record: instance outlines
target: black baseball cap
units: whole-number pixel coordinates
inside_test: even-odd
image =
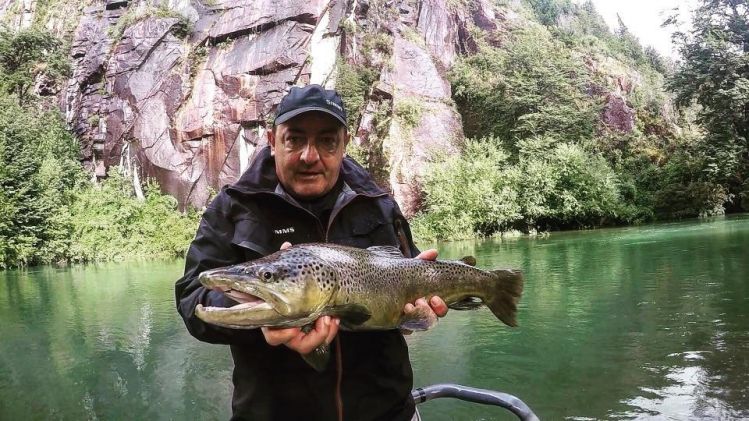
[[[328,90],[317,84],[311,84],[303,87],[293,86],[286,96],[282,99],[277,109],[274,125],[283,123],[294,117],[306,112],[313,111],[318,111],[326,113],[334,117],[346,127],[346,112],[341,98],[335,90]]]

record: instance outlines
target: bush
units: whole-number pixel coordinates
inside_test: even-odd
[[[427,212],[417,217],[413,223],[413,229],[417,237],[425,239],[449,239],[468,238],[477,235],[490,235],[495,232],[511,227],[514,223],[522,218],[515,181],[516,175],[507,169],[508,154],[504,151],[497,140],[491,137],[479,140],[467,140],[463,154],[439,159],[430,168],[424,182],[424,188],[427,204]]]
[[[59,116],[54,113],[34,114],[17,105],[13,98],[0,97],[0,213],[3,221],[0,225],[0,268],[57,261],[65,251],[68,236],[65,208],[70,198],[69,192],[82,182],[84,175],[78,161],[78,144],[65,129]]]
[[[71,207],[73,236],[77,241],[72,245],[70,260],[79,262],[139,259],[170,258],[184,255],[188,246],[196,231],[199,217],[195,211],[182,216],[177,210],[177,203],[174,198],[161,194],[156,183],[147,183],[144,190],[145,200],[137,200],[131,183],[114,168],[110,170],[108,178],[98,186],[79,190]]]
[[[618,177],[603,158],[576,145],[557,141],[550,137],[538,137],[518,142],[519,154],[517,161],[502,147],[502,142],[495,138],[467,141],[463,155],[440,158],[430,168],[424,181],[427,209],[413,221],[413,229],[416,236],[423,239],[454,239],[489,235],[514,229],[525,231],[539,229],[578,228],[630,221],[632,211],[621,200]]]
[[[78,161],[79,145],[67,130],[58,113],[38,113],[21,108],[12,97],[0,96],[0,268],[75,261],[120,260],[134,258],[170,258],[183,255],[197,227],[198,216],[194,211],[184,216],[176,210],[176,200],[160,193],[156,184],[150,183],[146,186],[146,201],[140,201],[135,198],[130,184],[115,172],[111,178],[96,186],[92,185]]]
[[[358,128],[359,120],[365,106],[371,87],[379,76],[376,70],[363,66],[347,63],[344,59],[339,57],[337,61],[338,63],[338,73],[336,81],[336,90],[342,98],[346,111],[347,109],[348,130],[349,134],[353,136]]]

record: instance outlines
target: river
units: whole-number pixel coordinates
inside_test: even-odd
[[[416,386],[450,382],[503,391],[521,397],[543,419],[749,419],[749,214],[716,219],[603,230],[557,233],[548,237],[448,243],[439,245],[441,259],[475,255],[480,267],[520,267],[527,276],[516,329],[503,326],[486,310],[467,312],[452,311],[433,330],[408,336]],[[201,343],[189,336],[173,307],[173,282],[181,275],[182,261],[91,265],[62,268],[46,267],[0,272],[0,420],[228,419],[230,413],[231,361],[227,347]],[[442,399],[419,406],[425,420],[513,420],[504,410]]]

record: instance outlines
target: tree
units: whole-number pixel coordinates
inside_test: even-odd
[[[34,27],[16,32],[4,26],[0,28],[0,83],[8,93],[15,94],[19,105],[23,105],[27,102],[29,89],[32,87],[37,76],[42,73],[62,73],[66,72],[64,60],[60,60],[59,53],[61,45],[60,41],[50,34]]]
[[[707,179],[727,186],[731,195],[746,195],[744,191],[749,170],[749,46],[749,7],[745,0],[702,0],[699,8],[695,10],[692,21],[694,27],[689,33],[679,32],[675,35],[675,41],[680,51],[683,62],[668,83],[669,88],[675,92],[678,105],[688,105],[694,102],[700,106],[698,120],[707,131],[703,144],[706,166],[702,171]]]

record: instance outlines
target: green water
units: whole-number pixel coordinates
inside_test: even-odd
[[[417,387],[445,381],[504,391],[524,399],[542,419],[726,419],[749,418],[749,215],[707,221],[558,234],[548,238],[454,243],[439,246],[443,259],[475,254],[481,267],[508,266],[523,268],[527,281],[519,316],[520,327],[512,329],[499,325],[487,311],[467,312],[452,311],[434,330],[408,337]],[[227,347],[199,343],[187,334],[173,307],[173,283],[182,270],[182,262],[121,264],[0,272],[0,420],[51,419],[227,419],[230,413],[231,361]],[[419,406],[425,420],[512,420],[502,410],[439,399]]]

